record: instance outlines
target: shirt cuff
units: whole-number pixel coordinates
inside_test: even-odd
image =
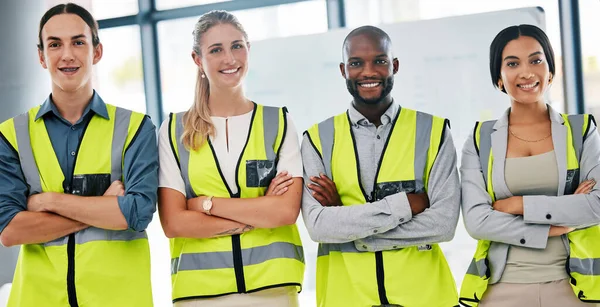
[[[536,224],[552,224],[552,215],[545,201],[539,198],[544,198],[547,196],[523,196],[523,218],[525,223]]]
[[[390,209],[392,216],[395,217],[399,224],[406,223],[412,219],[412,210],[405,191],[400,193],[393,194],[384,198],[388,205]]]
[[[540,249],[545,249],[547,244],[550,225],[530,225],[534,227],[532,227],[527,229],[517,243],[513,244],[516,246],[519,246]]]

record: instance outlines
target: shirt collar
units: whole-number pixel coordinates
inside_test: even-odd
[[[366,117],[362,114],[351,104],[350,108],[348,110],[350,121],[352,125],[361,125],[366,126],[371,124]],[[391,122],[396,116],[400,108],[400,106],[393,99],[392,103],[380,118],[382,125],[385,125]]]
[[[90,102],[86,107],[81,117],[84,118],[91,109],[92,111],[96,114],[106,119],[109,119],[108,111],[106,105],[94,89],[92,98]],[[49,96],[42,105],[36,115],[36,121],[51,111],[56,117],[62,118],[56,106],[52,100],[52,95]]]

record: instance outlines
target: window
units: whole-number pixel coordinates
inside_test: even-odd
[[[146,112],[140,39],[139,25],[105,29],[99,31],[100,40],[103,45],[103,57],[95,67],[94,82],[94,87],[105,102],[118,106],[140,112]]]
[[[600,19],[597,18],[597,13],[600,12],[600,2],[591,0],[580,1],[580,22],[582,49],[582,62],[584,77],[584,94],[586,106],[586,112],[592,113],[598,122],[600,118],[600,43],[594,30],[600,28]]]

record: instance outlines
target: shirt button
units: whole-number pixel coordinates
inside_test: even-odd
[[[71,151],[71,156],[75,156],[76,154],[76,152],[75,151]]]
[[[400,222],[404,222],[404,218],[400,218],[399,221]]]
[[[526,240],[525,239],[521,239],[520,242],[521,244],[525,244],[526,242]]]
[[[76,130],[76,127],[75,126],[71,126],[71,130],[74,130],[72,131]]]
[[[551,214],[547,214],[546,217],[546,219],[550,220],[552,218]]]
[[[377,135],[377,139],[381,139],[380,135]]]
[[[378,233],[378,230],[373,230],[373,233]]]
[[[393,246],[394,249],[398,248],[398,246]]]
[[[366,245],[362,245],[362,248],[366,250],[367,248],[367,246]]]

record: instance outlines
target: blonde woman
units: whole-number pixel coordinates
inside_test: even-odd
[[[242,82],[247,73],[250,44],[242,26],[233,15],[225,11],[212,11],[200,17],[193,32],[194,41],[192,57],[198,68],[197,84],[194,103],[188,111],[172,115],[162,125],[159,135],[160,168],[159,177],[159,213],[164,232],[171,240],[172,296],[175,306],[298,306],[297,294],[301,288],[304,270],[304,260],[301,242],[295,223],[299,213],[302,189],[302,167],[296,130],[285,108],[266,107],[253,102],[244,95]]]

